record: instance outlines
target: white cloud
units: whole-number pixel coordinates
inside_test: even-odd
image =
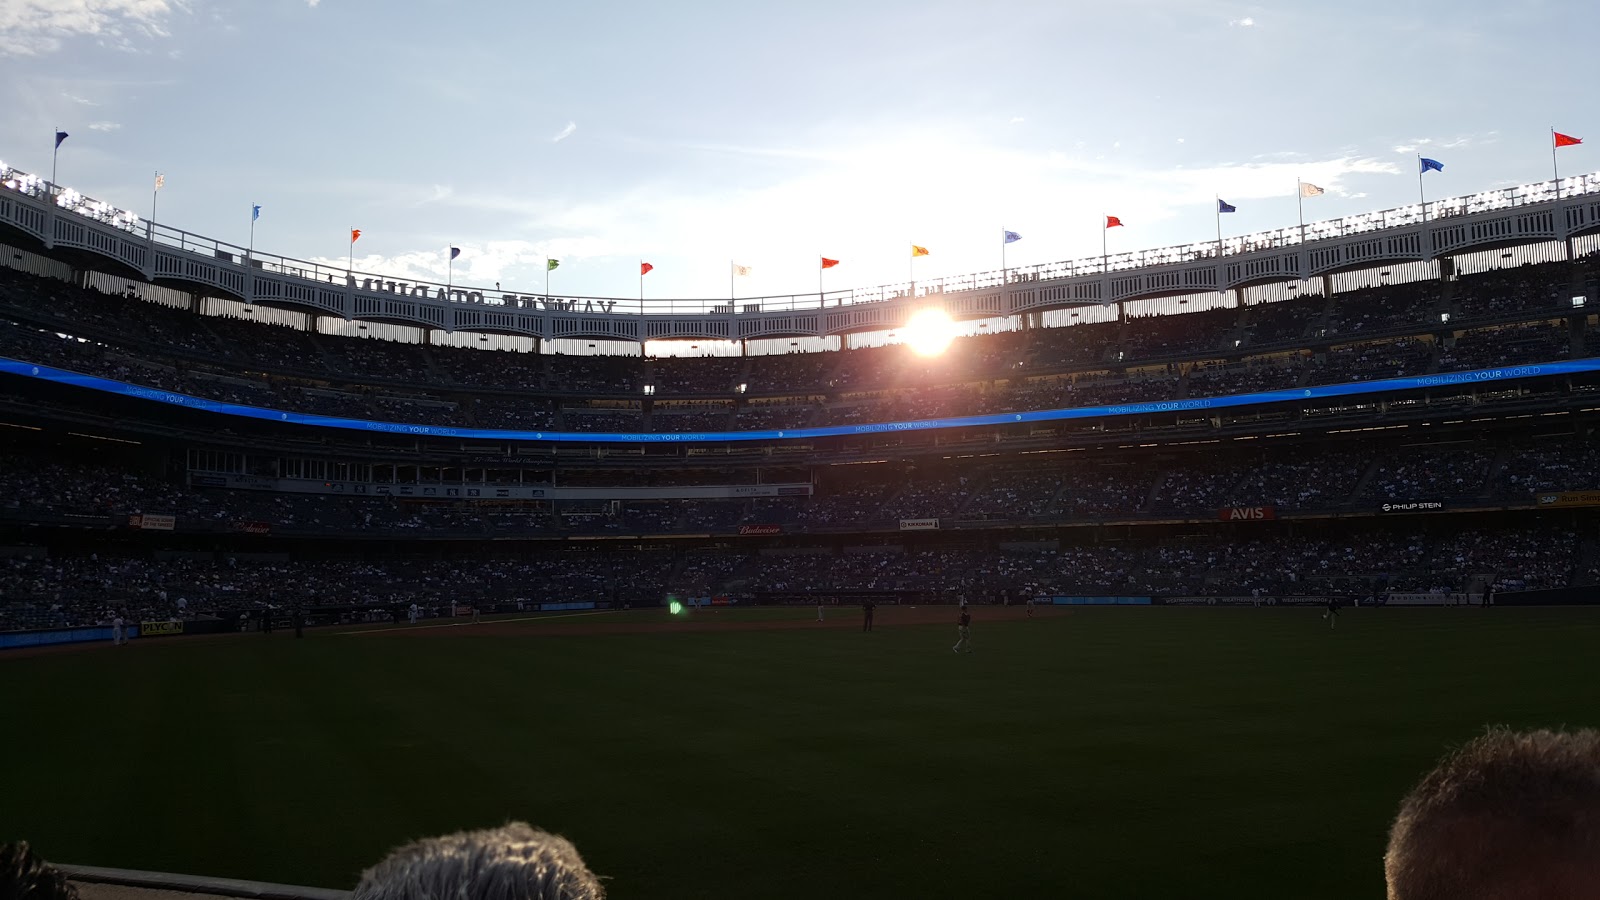
[[[1231,20],[1228,24],[1233,27],[1254,27],[1256,23],[1253,17],[1245,17]]]
[[[62,96],[67,100],[74,103],[87,106],[95,106],[100,105],[93,101],[68,92],[63,92]]]
[[[103,44],[121,49],[133,49],[138,38],[167,37],[166,23],[175,13],[187,12],[189,0],[0,0],[0,55],[37,55],[58,51],[66,38],[93,37]]]
[[[306,0],[308,7],[312,8],[316,8],[320,4],[321,0]]]
[[[1025,122],[1025,118],[1021,116],[1015,116],[1009,119],[1009,124],[1020,124]]]
[[[558,258],[567,271],[586,260],[614,255],[625,251],[597,237],[567,237],[538,243],[516,240],[455,243],[463,251],[450,267],[446,248],[405,252],[397,255],[372,254],[354,257],[354,270],[418,282],[445,283],[448,275],[453,283],[461,287],[492,288],[495,283],[505,281],[506,273],[521,267],[542,272],[546,258]],[[506,283],[502,286],[506,292],[535,293],[542,291],[542,283]],[[351,263],[347,257],[312,257],[310,261],[342,270]],[[558,270],[554,279],[558,281],[563,273]]]
[[[1410,171],[1394,161],[1354,155],[1265,159],[1182,168],[1151,169],[1147,163],[1071,149],[1043,152],[997,146],[981,136],[937,142],[916,135],[884,141],[814,147],[789,175],[752,190],[749,185],[708,190],[698,181],[655,181],[578,202],[470,190],[440,197],[437,216],[475,221],[512,221],[528,241],[470,243],[455,268],[456,282],[535,293],[542,289],[544,251],[564,260],[552,288],[582,272],[587,293],[627,295],[636,290],[634,262],[642,255],[656,263],[662,289],[690,297],[699,285],[725,280],[728,257],[757,268],[751,291],[784,293],[816,286],[812,250],[847,261],[829,286],[894,284],[906,278],[903,248],[907,239],[931,248],[935,256],[919,263],[919,279],[994,269],[988,224],[1001,221],[1029,235],[1028,246],[1014,246],[1012,264],[1029,265],[1099,254],[1098,214],[1110,211],[1137,225],[1121,237],[1130,249],[1175,245],[1205,238],[1204,215],[1218,193],[1236,204],[1259,200],[1279,201],[1292,217],[1296,177],[1324,186],[1333,197],[1369,187],[1353,180]],[[358,267],[442,282],[445,269],[442,249],[360,262]],[[1067,201],[1078,215],[1060,214]]]
[[[103,132],[109,132],[117,130],[122,127],[120,123],[102,121],[100,122],[91,123],[88,127],[92,130]]]
[[[578,127],[574,121],[570,121],[552,138],[552,142],[559,142],[564,140],[572,135],[576,131]]]

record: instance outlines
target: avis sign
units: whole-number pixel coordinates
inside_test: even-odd
[[[1224,521],[1247,521],[1270,520],[1276,519],[1275,506],[1257,506],[1255,507],[1232,507],[1219,510],[1219,520]]]

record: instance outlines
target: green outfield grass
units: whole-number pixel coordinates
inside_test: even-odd
[[[1496,722],[1520,727],[1600,725],[1600,686],[1593,674],[1600,610],[1348,610],[1332,634],[1314,609],[1085,609],[1030,622],[975,623],[975,654],[952,655],[953,626],[895,626],[889,609],[872,635],[846,629],[607,635],[470,636],[446,628],[434,637],[340,634],[148,641],[133,647],[0,660],[8,723],[1,745],[0,839],[27,838],[58,861],[344,887],[391,846],[409,838],[521,818],[571,837],[619,898],[985,897],[992,896],[1345,898],[1382,896],[1381,854],[1396,801],[1445,748]],[[718,613],[727,618],[815,615],[811,610]]]

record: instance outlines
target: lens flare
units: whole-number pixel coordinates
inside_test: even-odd
[[[937,356],[945,351],[956,335],[956,324],[942,309],[928,308],[919,311],[913,315],[901,331],[906,342],[917,355],[924,356]]]

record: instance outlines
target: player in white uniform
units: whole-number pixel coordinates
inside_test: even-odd
[[[824,622],[824,611],[822,602],[819,598],[817,605],[817,622]]]
[[[114,645],[123,645],[127,643],[127,638],[124,617],[119,613],[115,613],[112,619],[112,628]]]
[[[1026,599],[1025,603],[1026,607],[1026,614],[1027,618],[1032,618],[1034,615],[1034,608],[1035,602],[1034,597],[1030,595]]]

